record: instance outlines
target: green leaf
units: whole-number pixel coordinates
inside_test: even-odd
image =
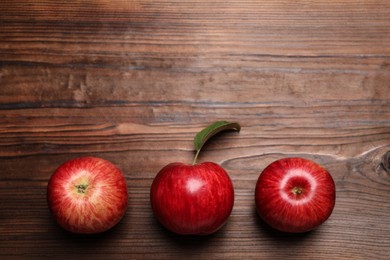
[[[238,123],[233,122],[233,123],[225,121],[217,121],[208,126],[201,131],[197,133],[194,139],[194,145],[196,152],[196,153],[193,164],[195,164],[200,151],[205,143],[212,137],[220,132],[228,130],[233,130],[240,131],[241,127]]]

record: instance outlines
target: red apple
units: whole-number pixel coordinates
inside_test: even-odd
[[[204,162],[197,165],[196,161],[201,149],[208,139],[220,132],[226,130],[240,130],[240,125],[237,123],[231,123],[224,121],[217,121],[197,133],[194,139],[194,145],[196,152],[192,165],[177,162],[169,164],[161,169],[155,177],[151,186],[150,195],[151,206],[155,216],[167,229],[175,233],[183,235],[208,235],[214,233],[224,225],[231,213],[234,202],[234,189],[230,178],[224,169],[216,163],[210,162]]]
[[[85,234],[90,234],[104,232],[116,225],[121,220],[125,213],[128,201],[128,196],[126,180],[123,174],[115,165],[108,161],[100,158],[92,157],[81,157],[66,162],[60,166],[50,178],[47,189],[47,197],[50,210],[54,218],[61,227],[71,232]]]
[[[169,164],[159,171],[152,184],[150,193],[151,205],[153,211],[158,220],[169,230],[178,234],[189,235],[207,235],[215,232],[224,225],[231,213],[234,202],[234,191],[232,183],[228,175],[224,169],[215,163],[209,162],[205,162],[194,165],[189,165],[181,163],[173,163]]]
[[[335,184],[331,175],[323,167],[312,161],[301,158],[285,158],[276,161],[267,166],[260,175],[256,184],[255,197],[256,206],[258,213],[263,220],[272,227],[280,231],[296,233],[305,232],[314,229],[328,219],[332,212],[335,205]]]

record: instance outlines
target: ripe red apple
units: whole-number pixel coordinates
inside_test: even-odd
[[[285,158],[276,161],[267,166],[260,175],[256,184],[255,197],[256,206],[258,213],[263,220],[272,227],[283,232],[299,233],[311,230],[318,226],[328,219],[332,212],[335,205],[335,184],[331,175],[323,167],[312,161],[301,158]]]
[[[121,220],[125,213],[128,201],[128,196],[126,180],[123,174],[115,165],[108,161],[100,158],[92,157],[81,157],[66,162],[59,167],[50,178],[47,189],[47,197],[50,210],[54,218],[61,227],[71,232],[83,234],[90,234],[104,232],[116,225]]]
[[[234,202],[234,191],[232,183],[228,175],[224,169],[215,163],[209,162],[206,162],[194,165],[190,165],[181,163],[171,163],[164,167],[157,175],[152,183],[150,196],[152,209],[157,218],[167,229],[178,234],[199,235],[207,235],[216,232],[227,220],[231,213]]]
[[[239,131],[240,127],[237,123],[231,123],[223,121],[219,121],[212,124],[197,134],[194,140],[194,144],[197,151],[192,165],[181,163],[171,163],[161,169],[155,177],[151,186],[150,195],[151,206],[155,216],[167,229],[175,233],[183,235],[208,235],[214,233],[224,225],[231,213],[234,202],[234,189],[230,178],[224,169],[216,163],[210,162],[196,163],[197,157],[204,143],[211,137],[217,133],[224,130],[234,129]]]

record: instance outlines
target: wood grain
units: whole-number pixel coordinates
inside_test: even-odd
[[[67,258],[72,257],[134,259],[301,259],[386,259],[390,253],[390,173],[383,168],[382,158],[390,149],[390,5],[387,1],[236,1],[107,1],[5,1],[0,6],[0,258]],[[192,139],[196,133],[211,122],[220,119],[239,122],[242,127],[240,133],[226,132],[212,139],[204,148],[198,161],[213,161],[220,164],[230,173],[235,189],[235,205],[228,223],[217,233],[208,237],[183,237],[174,235],[162,228],[153,217],[149,204],[149,189],[156,172],[171,161],[191,162],[193,154]],[[76,236],[61,230],[50,217],[46,202],[46,185],[53,171],[66,160],[82,155],[94,155],[110,160],[125,172],[129,189],[129,206],[126,216],[119,225],[107,233],[95,236]],[[261,170],[274,160],[289,156],[300,156],[314,160],[327,168],[335,179],[337,191],[336,207],[330,219],[313,232],[297,235],[282,234],[272,230],[259,220],[254,208],[254,187]]]

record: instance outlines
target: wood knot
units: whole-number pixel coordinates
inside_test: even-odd
[[[382,160],[381,164],[384,170],[388,173],[390,173],[390,151],[389,151],[385,153],[382,159]]]

